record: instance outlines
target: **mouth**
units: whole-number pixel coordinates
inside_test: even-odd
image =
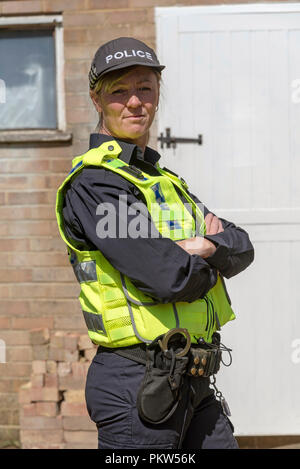
[[[131,119],[135,120],[136,119],[140,119],[146,117],[143,115],[134,115],[132,116],[127,116],[126,119]]]

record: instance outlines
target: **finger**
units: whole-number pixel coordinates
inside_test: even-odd
[[[219,219],[215,216],[214,216],[211,223],[210,234],[216,234],[218,232],[219,226]]]
[[[224,230],[221,220],[219,220],[219,226],[218,233],[225,231]]]
[[[213,214],[212,213],[208,213],[205,218],[206,228],[206,232],[207,234],[211,234],[210,232],[211,222],[213,218]]]

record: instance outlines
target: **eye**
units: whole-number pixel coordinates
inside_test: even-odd
[[[119,88],[121,89],[117,89],[111,92],[111,94],[121,94],[125,92],[127,90],[123,89]]]

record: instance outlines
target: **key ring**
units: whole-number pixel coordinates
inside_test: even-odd
[[[168,352],[168,343],[171,337],[178,333],[184,335],[187,341],[187,342],[184,349],[176,354],[175,357],[181,357],[185,355],[186,355],[190,348],[191,344],[191,338],[189,333],[187,329],[179,328],[173,328],[175,329],[171,329],[163,336],[162,340],[158,339],[158,343],[161,349],[164,353]]]

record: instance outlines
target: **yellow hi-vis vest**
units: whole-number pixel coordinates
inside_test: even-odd
[[[158,336],[175,327],[187,328],[194,344],[200,337],[211,343],[213,333],[226,323],[235,318],[223,279],[219,273],[217,283],[204,297],[193,302],[160,303],[138,289],[127,276],[116,270],[100,251],[80,251],[65,235],[63,216],[63,201],[69,182],[79,174],[82,169],[88,166],[96,166],[111,170],[135,184],[144,196],[147,203],[147,207],[156,228],[164,237],[168,237],[175,241],[181,239],[205,234],[205,224],[203,214],[185,190],[187,186],[183,180],[156,165],[160,176],[152,176],[129,165],[118,158],[122,150],[116,141],[111,140],[73,159],[72,169],[58,190],[56,205],[56,213],[60,233],[68,248],[69,258],[81,287],[79,298],[90,338],[93,343],[108,347],[124,347],[143,342],[149,343]],[[175,187],[179,190],[192,208],[193,216],[177,194]]]

